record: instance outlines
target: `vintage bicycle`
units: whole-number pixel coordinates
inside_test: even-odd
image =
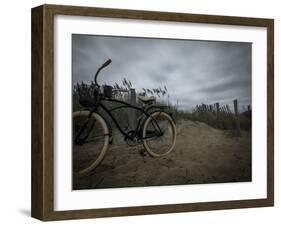
[[[106,85],[100,86],[97,81],[98,76],[101,70],[109,65],[112,61],[109,59],[98,69],[94,77],[93,89],[83,89],[83,86],[78,86],[77,90],[79,95],[79,104],[83,106],[83,110],[73,112],[73,166],[75,170],[80,175],[84,175],[94,170],[101,162],[104,158],[109,146],[112,142],[112,128],[109,120],[100,113],[99,109],[102,109],[109,117],[123,136],[128,145],[137,144],[142,144],[146,152],[153,157],[161,157],[171,153],[175,146],[176,140],[176,126],[172,115],[168,113],[167,106],[157,106],[155,97],[138,96],[139,101],[143,103],[141,107],[130,104],[121,100],[116,99],[112,97],[114,92],[118,92],[118,90],[114,90],[112,86]],[[135,128],[129,130],[122,127],[116,118],[112,113],[121,109],[134,109],[140,113]],[[118,103],[119,106],[109,108],[105,102]]]

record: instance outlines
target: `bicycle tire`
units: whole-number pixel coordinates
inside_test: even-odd
[[[100,150],[96,159],[89,159],[89,164],[81,169],[78,170],[79,175],[84,175],[94,170],[101,162],[103,160],[108,149],[109,141],[109,129],[104,119],[97,113],[93,112],[91,115],[90,119],[93,120],[97,120],[93,123],[99,123],[100,126],[102,130],[102,132],[104,136],[104,141],[103,141],[101,150]],[[82,117],[89,118],[90,112],[90,111],[85,110],[83,111],[77,111],[73,113],[73,126],[74,126],[75,122],[75,121],[78,117]],[[79,146],[73,142],[73,164],[75,164],[74,154],[75,146]],[[75,137],[75,134],[72,136]],[[97,128],[96,124],[95,127]],[[79,155],[80,153],[76,154]],[[90,152],[89,149],[88,152]],[[73,127],[73,128],[74,131],[74,127]]]
[[[165,112],[159,111],[155,111],[145,120],[142,133],[143,140],[142,140],[145,150],[153,157],[161,157],[166,155],[170,153],[174,149],[176,142],[176,126],[173,120],[170,115]],[[168,149],[168,150],[163,153],[157,153],[156,150],[157,149],[158,151],[159,147],[153,148],[152,147],[151,143],[150,145],[150,139],[146,137],[149,132],[149,127],[151,123],[152,125],[154,120],[157,121],[159,116],[163,117],[168,123],[170,125],[169,132],[170,132],[172,133],[172,137],[171,144]],[[159,140],[164,138],[159,137],[158,141],[156,136],[156,138],[155,139],[151,139],[153,142],[153,140],[156,141],[155,144],[157,147],[157,141],[159,145]]]

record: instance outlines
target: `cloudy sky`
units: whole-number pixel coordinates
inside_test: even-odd
[[[100,84],[111,84],[120,83],[124,77],[131,81],[131,82],[138,92],[145,88],[156,88],[166,86],[170,95],[170,102],[178,104],[180,108],[189,110],[196,105],[201,103],[212,104],[216,102],[232,104],[233,99],[238,99],[240,107],[251,104],[251,43],[225,42],[182,40],[119,37],[84,35],[72,34],[72,66],[73,84],[83,81],[87,83],[93,79],[93,75],[99,66],[104,63],[108,58],[112,59],[112,63],[105,69],[101,73],[98,80]]]

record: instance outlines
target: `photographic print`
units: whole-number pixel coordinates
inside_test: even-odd
[[[252,152],[251,147],[251,90],[252,44],[244,42],[231,42],[200,40],[190,40],[89,35],[82,34],[72,34],[72,135],[73,139],[72,154],[73,190],[155,186],[199,184],[235,182],[251,182]]]
[[[32,9],[32,50],[32,105],[31,216],[44,221],[139,215],[274,206],[274,19],[150,11],[55,5],[45,4]]]

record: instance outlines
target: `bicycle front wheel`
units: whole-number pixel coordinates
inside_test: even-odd
[[[174,122],[170,115],[164,112],[154,112],[148,117],[144,123],[142,136],[143,134],[143,144],[146,150],[151,156],[155,157],[159,157],[164,156],[170,153],[174,148],[176,141],[176,127]]]
[[[90,115],[90,111],[78,111],[73,113],[73,125],[72,123],[73,131],[73,153],[72,157],[73,165],[73,169],[74,173],[78,173],[81,175],[86,174],[95,169],[100,163],[103,159],[105,155],[108,148],[109,140],[109,130],[107,125],[104,119],[98,114],[94,112]]]

